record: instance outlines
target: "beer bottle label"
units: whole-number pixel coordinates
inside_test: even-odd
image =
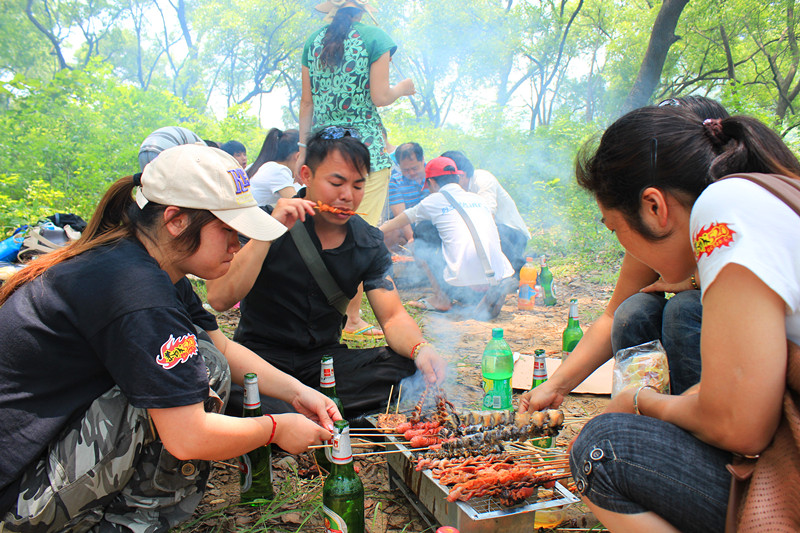
[[[246,454],[241,457],[241,464],[240,487],[240,492],[245,493],[251,489],[253,476],[252,471],[252,466],[249,458]]]
[[[339,433],[334,432],[333,441],[333,445],[331,451],[331,456],[330,461],[335,464],[347,464],[352,462],[352,455],[349,430],[348,426]]]
[[[336,385],[335,380],[335,376],[334,371],[332,365],[323,364],[321,368],[320,383],[320,387],[332,387]]]
[[[347,533],[348,529],[344,519],[328,507],[323,504],[324,524],[326,533]]]

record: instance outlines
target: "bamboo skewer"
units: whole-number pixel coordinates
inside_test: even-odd
[[[413,452],[418,451],[429,450],[430,447],[422,447],[420,448],[411,448],[390,450],[371,452],[357,453],[353,454],[353,457],[358,456],[379,455],[391,453],[407,452]]]
[[[387,406],[385,414],[388,415],[391,404],[391,400],[393,392],[394,386],[394,384],[392,384],[391,387],[388,400],[387,401]]]
[[[390,446],[396,444],[409,444],[408,442],[390,443],[382,443],[372,442],[370,443],[351,443],[351,447],[362,447],[385,446]],[[331,448],[334,446],[331,444],[323,444],[319,445],[312,445],[307,448],[311,449],[327,448]]]
[[[400,401],[402,393],[402,383],[401,381],[398,393],[397,401],[396,405],[395,414],[398,414],[399,412]]]

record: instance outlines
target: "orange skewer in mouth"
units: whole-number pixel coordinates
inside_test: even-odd
[[[328,212],[334,214],[340,214],[348,216],[359,215],[365,216],[367,213],[356,212],[349,209],[341,208],[330,206],[319,201],[315,204],[317,205],[313,206],[321,212]]]

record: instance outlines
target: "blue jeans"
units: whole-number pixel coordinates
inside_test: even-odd
[[[649,511],[656,513],[682,532],[707,533],[724,530],[731,477],[725,466],[731,461],[732,454],[704,443],[676,426],[647,416],[619,413],[599,415],[588,422],[573,445],[570,456],[571,468],[577,490],[594,504],[604,509],[623,514],[636,514]]]
[[[614,353],[621,349],[635,346],[658,339],[663,343],[668,359],[672,394],[680,394],[693,385],[699,382],[701,373],[700,340],[702,313],[702,306],[699,290],[691,290],[678,293],[668,300],[661,295],[650,293],[638,293],[625,300],[616,310],[612,330],[612,348]]]

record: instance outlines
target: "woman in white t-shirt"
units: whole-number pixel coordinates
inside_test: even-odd
[[[277,128],[271,128],[266,136],[258,156],[252,165],[246,170],[250,178],[252,194],[260,206],[267,205],[274,206],[280,198],[292,198],[302,186],[296,179],[295,174],[299,152],[298,140],[299,136],[298,130],[292,129],[283,131]]]
[[[800,221],[792,209],[759,185],[734,175],[745,172],[781,174],[798,180],[800,163],[774,131],[751,117],[698,120],[697,115],[678,108],[645,107],[631,112],[616,121],[604,134],[596,150],[586,150],[578,157],[577,182],[595,196],[605,223],[629,254],[654,270],[668,283],[687,279],[697,268],[702,289],[701,382],[681,395],[665,395],[648,386],[627,388],[614,397],[603,414],[587,423],[571,448],[571,469],[579,491],[594,514],[612,531],[723,531],[732,476],[726,468],[736,454],[749,455],[762,454],[777,433],[787,381],[788,341],[800,342]]]

